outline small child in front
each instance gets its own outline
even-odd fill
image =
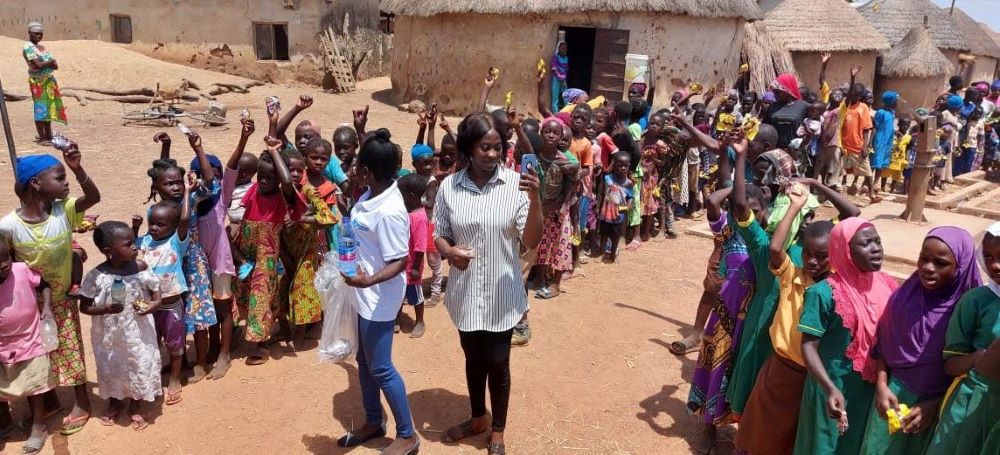
[[[86,275],[81,286],[81,312],[92,316],[91,337],[98,378],[98,391],[101,398],[110,400],[101,422],[104,426],[113,426],[124,407],[124,399],[130,399],[128,410],[133,431],[141,431],[149,426],[142,414],[142,402],[154,402],[157,396],[162,395],[161,372],[161,361],[154,318],[151,314],[160,307],[160,279],[136,260],[137,254],[134,232],[124,222],[108,221],[100,224],[94,232],[94,241],[106,260]],[[176,308],[180,308],[180,299],[175,297]]]
[[[398,180],[397,184],[401,193],[409,215],[409,227],[410,231],[409,248],[406,271],[406,279],[405,302],[414,307],[416,321],[410,335],[411,338],[420,338],[425,334],[424,311],[424,298],[422,284],[424,257],[428,249],[428,236],[429,222],[422,203],[422,198],[425,193],[427,185],[427,178],[420,174],[407,174]],[[397,328],[399,325],[399,317],[397,317]]]
[[[24,262],[13,262],[12,250],[4,243],[0,241],[0,365],[2,369],[0,376],[0,400],[8,402],[18,398],[27,398],[32,414],[30,435],[23,448],[23,453],[30,454],[41,452],[47,436],[44,421],[45,416],[43,394],[55,388],[56,378],[51,368],[48,354],[44,349],[40,333],[40,320],[52,319],[51,290],[40,274],[32,270]],[[36,295],[36,290],[41,291],[43,302],[40,319]]]
[[[189,249],[188,225],[190,218],[189,196],[190,186],[184,185],[180,204],[172,200],[162,200],[150,208],[148,215],[148,233],[139,239],[139,248],[149,269],[160,281],[161,302],[153,314],[157,339],[163,339],[171,360],[167,394],[164,404],[173,406],[182,400],[180,376],[185,345],[186,329],[184,318],[184,295],[189,289],[183,269],[183,260]],[[133,216],[132,224],[133,234],[137,233],[142,221],[141,217]],[[192,176],[189,180],[194,184]]]

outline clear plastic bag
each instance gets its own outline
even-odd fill
[[[318,352],[320,362],[339,362],[348,360],[358,347],[357,320],[357,312],[354,290],[345,284],[339,270],[337,252],[333,251],[326,254],[322,265],[317,271],[314,283],[323,303],[324,315],[322,332]]]

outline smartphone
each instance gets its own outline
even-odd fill
[[[192,130],[184,124],[178,123],[177,126],[181,133],[187,136],[189,136],[192,134]]]
[[[535,170],[536,174],[539,164],[536,154],[526,154],[522,156],[521,165],[521,174],[527,173],[529,169]]]

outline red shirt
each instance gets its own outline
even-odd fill
[[[286,215],[293,220],[299,220],[308,209],[307,203],[301,193],[297,193],[296,202],[293,207],[289,208],[280,190],[268,195],[259,194],[258,186],[255,182],[247,192],[241,203],[245,208],[244,221],[267,222],[279,224],[284,223]]]
[[[410,234],[409,241],[409,253],[406,268],[406,285],[422,284],[420,278],[415,280],[411,279],[411,271],[415,269],[422,278],[424,260],[422,260],[418,263],[415,262],[415,253],[427,253],[429,223],[426,212],[423,208],[419,208],[409,213]]]

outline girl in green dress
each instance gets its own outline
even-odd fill
[[[989,277],[988,285],[968,291],[958,303],[947,328],[944,351],[945,372],[957,378],[946,398],[937,427],[927,451],[927,455],[956,454],[998,453],[1000,438],[990,434],[996,431],[995,427],[1000,420],[1000,379],[995,376],[997,343],[1000,338],[1000,223],[995,223],[985,232],[980,253],[981,265]]]
[[[976,262],[975,241],[967,231],[958,227],[944,226],[932,229],[923,242],[917,264],[917,269],[892,296],[878,327],[876,349],[878,370],[876,383],[875,406],[871,409],[861,453],[874,455],[893,454],[923,454],[930,441],[941,401],[952,379],[944,370],[943,348],[949,320],[958,301],[968,291],[981,285],[979,269]],[[901,418],[901,429],[890,434],[887,418],[888,410],[898,412],[903,404],[909,407],[910,413]]]
[[[849,218],[839,223],[831,232],[829,248],[832,273],[828,278],[806,290],[804,308],[797,327],[803,333],[802,352],[809,374],[805,383],[794,450],[794,454],[859,454],[873,395],[876,366],[870,354],[875,341],[877,324],[890,297],[897,285],[891,277],[880,271],[883,259],[883,250],[878,232],[871,223],[860,218]]]

